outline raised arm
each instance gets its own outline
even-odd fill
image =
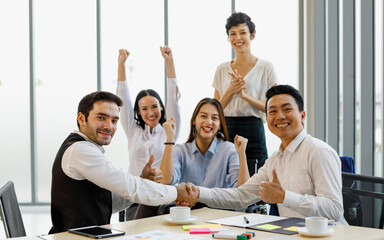
[[[123,101],[123,105],[120,113],[122,126],[128,138],[128,136],[133,133],[132,129],[138,124],[135,123],[133,105],[126,80],[126,74],[125,63],[127,59],[130,54],[130,52],[124,49],[120,49],[118,59],[118,81],[117,94]]]
[[[119,50],[118,65],[118,81],[124,81],[126,80],[126,76],[125,63],[127,59],[130,54],[130,52],[125,49],[121,49]]]
[[[163,123],[163,127],[165,130],[167,134],[167,139],[160,167],[163,177],[161,183],[166,184],[168,184],[167,185],[171,183],[173,179],[173,156],[174,138],[176,129],[176,125],[175,120],[172,118]]]
[[[176,78],[175,68],[174,63],[172,51],[168,46],[164,46],[159,48],[163,57],[166,63],[166,67],[167,75],[168,78]]]
[[[167,76],[167,97],[166,110],[167,118],[172,118],[177,122],[175,137],[175,141],[177,140],[180,132],[180,121],[181,123],[180,109],[178,101],[181,96],[176,78],[176,76],[173,56],[171,48],[167,47],[168,46],[159,47],[166,64]]]
[[[248,168],[245,150],[247,145],[248,139],[241,136],[236,135],[234,139],[235,146],[239,157],[239,174],[237,184],[238,187],[245,183],[250,178]]]

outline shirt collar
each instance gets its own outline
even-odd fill
[[[307,134],[304,128],[290,143],[285,150],[286,150],[292,153],[293,152],[294,152],[305,138],[306,138]],[[281,144],[279,150],[280,152],[284,152],[282,150],[283,148]]]
[[[145,126],[145,133],[149,134],[152,135],[161,131],[162,129],[162,127],[160,123],[158,123],[158,125],[154,128],[153,129],[152,134],[150,132],[150,126],[146,125]]]
[[[209,152],[213,154],[217,153],[216,152],[217,147],[218,143],[218,139],[215,137],[211,143],[211,144],[208,150],[207,149],[207,153]],[[192,153],[200,152],[198,148],[197,149],[196,140],[195,138],[192,143]]]
[[[79,135],[85,139],[86,141],[91,143],[98,147],[102,153],[105,153],[105,149],[101,146],[96,143],[90,139],[84,134],[81,132],[77,130],[76,130],[73,132]]]

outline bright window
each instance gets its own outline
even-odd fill
[[[154,89],[159,95],[165,104],[164,91],[164,62],[159,47],[164,45],[164,5],[163,1],[154,0],[146,1],[132,1],[118,0],[110,1],[101,1],[101,57],[102,89],[115,93],[117,85],[118,50],[124,48],[131,52],[126,62],[126,69],[127,81],[130,91],[132,103],[134,103],[137,93],[144,89]],[[128,143],[122,126],[119,124],[118,129],[111,144],[106,147],[106,155],[117,165],[124,169],[128,169],[129,160],[128,157]]]
[[[28,1],[0,1],[0,31],[1,35],[0,40],[0,110],[1,114],[0,123],[2,130],[0,141],[1,162],[0,173],[0,186],[11,180],[14,182],[19,201],[31,201],[30,148],[30,127],[29,102],[30,98],[29,91],[29,36],[28,13]]]
[[[38,180],[37,193],[38,201],[50,202],[51,176],[52,165],[59,147],[70,132],[77,129],[76,121],[77,109],[78,104],[82,97],[91,92],[96,90],[96,6],[95,1],[89,0],[78,1],[74,0],[58,1],[40,0],[34,2],[35,75],[36,79],[36,119],[37,171],[36,175]]]

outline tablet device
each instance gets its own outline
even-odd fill
[[[89,227],[85,227],[70,229],[68,230],[69,232],[78,234],[89,237],[98,239],[103,238],[118,236],[126,234],[124,233],[126,232],[122,231],[96,226],[87,226]]]

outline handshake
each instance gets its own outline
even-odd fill
[[[183,206],[192,207],[198,202],[200,194],[200,188],[189,182],[187,183],[180,183],[177,187],[176,185],[177,193],[177,199],[175,200],[175,204],[179,206]]]

